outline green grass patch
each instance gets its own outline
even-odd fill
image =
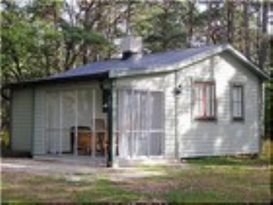
[[[191,191],[173,190],[175,191],[171,191],[166,194],[167,201],[171,203],[180,203],[184,202],[189,203],[199,203],[201,202],[206,203],[211,202],[209,203],[216,202],[220,202],[227,201],[227,196],[222,196],[218,193],[210,191]]]
[[[85,191],[79,192],[76,193],[76,201],[79,203],[101,202],[127,202],[134,201],[138,200],[141,196],[141,195],[135,192],[130,191],[122,189],[118,187],[115,187],[110,181],[103,179],[105,180],[100,179],[102,180],[99,180],[90,188]]]
[[[273,151],[272,153],[273,146],[273,142],[269,139],[263,141],[262,150],[259,156],[244,155],[230,156],[203,157],[191,159],[186,160],[190,164],[192,164],[206,166],[217,166],[221,165],[228,166],[268,166],[273,163]]]
[[[227,203],[231,202],[250,203],[269,203],[272,198],[271,193],[273,189],[270,179],[270,175],[273,169],[270,164],[271,150],[271,141],[264,144],[263,153],[257,158],[252,158],[248,156],[241,156],[209,157],[189,160],[183,166],[143,165],[135,168],[125,169],[120,172],[120,175],[116,172],[101,170],[100,174],[88,174],[76,173],[70,176],[66,175],[61,176],[52,174],[47,176],[32,174],[21,172],[2,172],[2,201],[10,203],[34,203],[49,202],[72,203],[121,202],[121,203],[136,202],[147,202],[151,201],[181,203],[201,203],[205,202],[216,203],[223,202]],[[74,182],[73,177],[80,178],[80,180]],[[113,177],[118,177],[119,181],[113,180]]]
[[[227,156],[223,157],[206,157],[194,159],[190,159],[186,161],[191,164],[204,165],[206,166],[211,165],[215,165],[236,166],[268,166],[270,163],[271,162],[267,159],[258,158],[256,159],[252,159],[251,157],[245,156],[235,156],[237,157],[231,156]]]

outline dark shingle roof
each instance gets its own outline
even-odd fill
[[[170,51],[151,54],[144,55],[138,58],[129,58],[125,60],[118,59],[114,59],[105,61],[101,61],[87,64],[74,69],[45,78],[46,80],[55,79],[62,79],[90,75],[97,74],[106,73],[112,70],[128,70],[145,69],[149,69],[157,67],[161,67],[165,65],[170,65],[187,59],[211,49],[214,49],[219,46],[213,45],[215,46],[209,46],[198,48],[189,48],[187,49]]]

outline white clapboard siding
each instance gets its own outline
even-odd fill
[[[11,144],[12,150],[19,151],[24,151],[31,152],[31,146],[33,117],[33,90],[29,88],[26,88],[22,89],[14,89],[12,93],[12,110],[11,117],[12,121],[11,130]]]
[[[177,99],[178,107],[177,111],[178,119],[179,157],[188,157],[233,154],[242,153],[255,153],[259,152],[260,124],[259,118],[260,114],[260,99],[261,85],[259,79],[242,64],[228,53],[224,51],[221,55],[217,55],[185,68],[178,72],[178,83],[182,84],[183,90],[182,94]],[[192,111],[192,83],[195,80],[214,80],[216,85],[217,113],[217,120],[212,122],[195,120]],[[234,122],[231,120],[230,89],[230,83],[237,82],[244,84],[245,116],[244,122]]]

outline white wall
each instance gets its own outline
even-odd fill
[[[177,103],[179,150],[179,157],[188,157],[212,155],[232,154],[239,153],[257,153],[259,150],[259,123],[260,89],[261,87],[258,78],[248,70],[237,60],[228,53],[226,52],[215,56],[183,69],[178,72],[178,84],[182,84],[182,94],[177,99]],[[195,120],[192,111],[192,83],[195,80],[215,80],[216,87],[217,109],[217,121],[199,121]],[[245,93],[245,120],[242,122],[235,122],[231,120],[230,101],[230,91],[229,84],[232,82],[239,82],[244,84]]]

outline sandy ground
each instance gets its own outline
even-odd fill
[[[39,174],[43,175],[60,174],[90,174],[94,173],[98,171],[98,169],[103,170],[108,168],[98,168],[90,167],[87,165],[77,164],[73,163],[71,164],[63,163],[59,161],[49,160],[43,160],[29,159],[23,158],[25,159],[13,158],[6,158],[1,160],[1,167],[2,171],[7,172],[23,172],[40,175]]]
[[[121,181],[129,179],[139,178],[143,178],[153,176],[165,175],[166,174],[159,170],[147,170],[135,167],[110,168],[102,167],[94,167],[86,165],[74,163],[70,163],[51,160],[44,160],[21,158],[2,158],[0,164],[1,172],[17,173],[21,172],[36,175],[42,175],[67,177],[71,180],[80,181],[82,176],[91,175],[95,178],[104,176],[114,181]],[[177,166],[184,169],[185,165],[181,164]]]

